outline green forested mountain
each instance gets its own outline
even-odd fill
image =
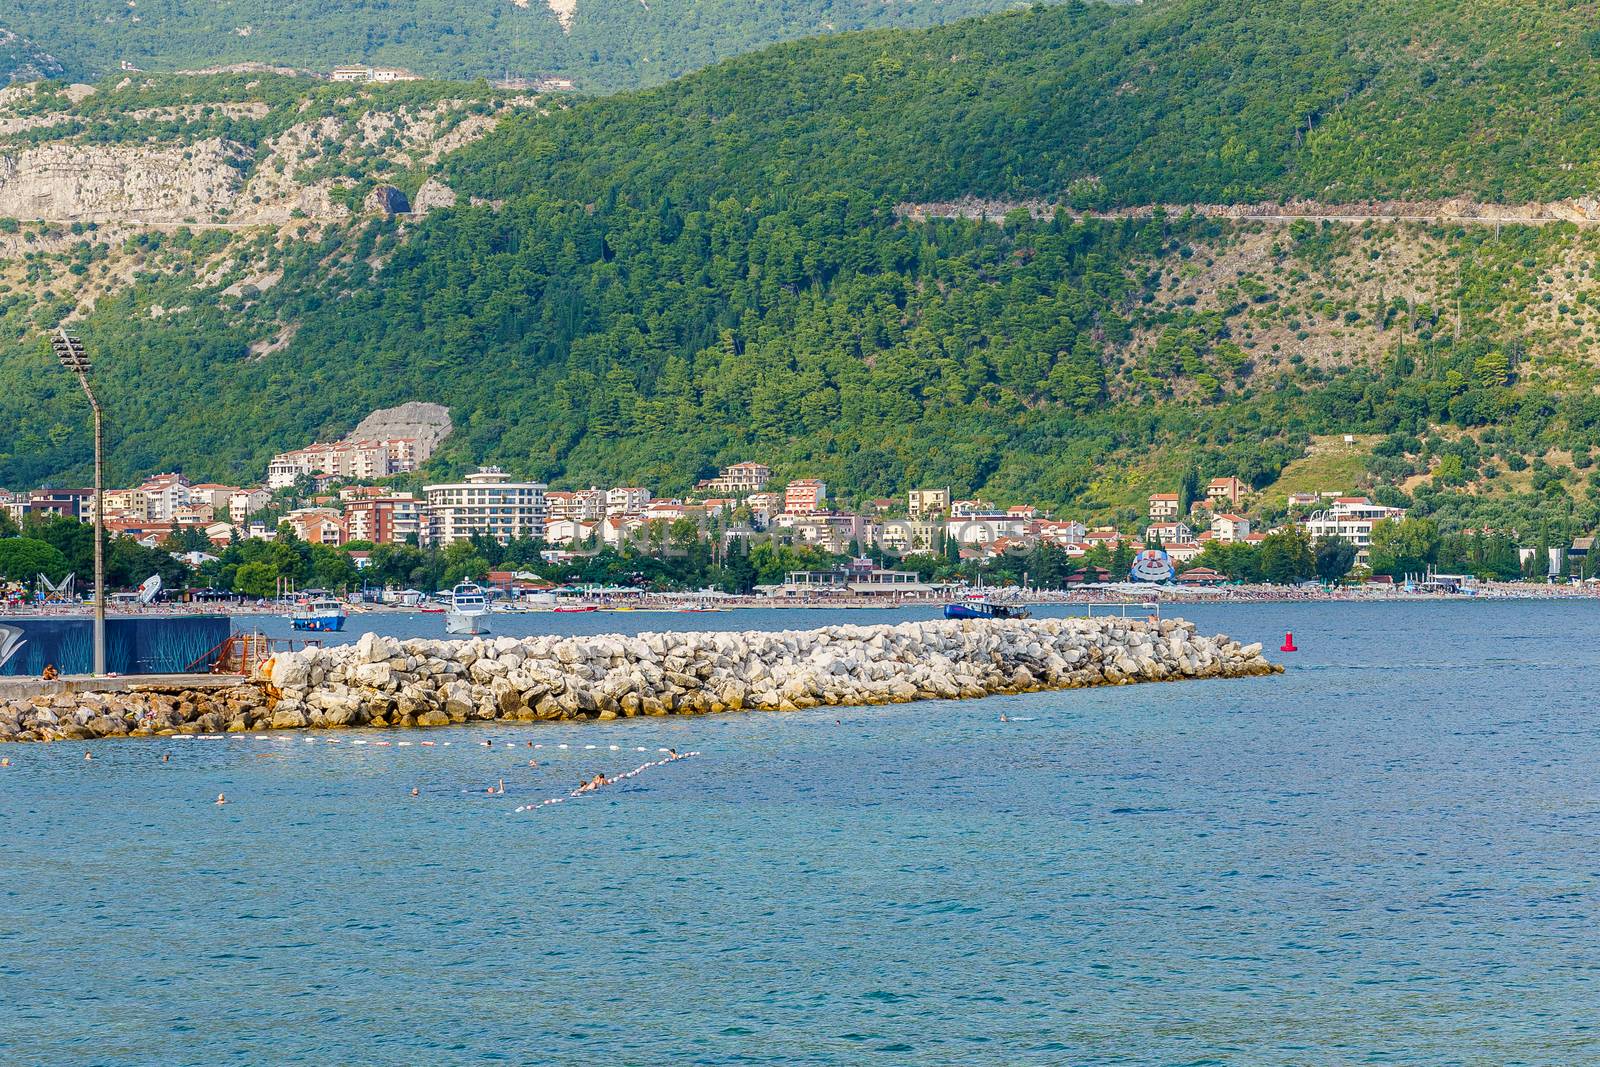
[[[1600,518],[1593,466],[1600,426],[1592,345],[1600,334],[1600,232],[1584,226],[1225,221],[1177,209],[1141,218],[1076,219],[1064,211],[1014,211],[1004,223],[904,220],[900,201],[1030,197],[1104,211],[1132,205],[1466,198],[1517,204],[1589,195],[1600,121],[1586,103],[1600,60],[1559,3],[1225,4],[1172,0],[1129,9],[1066,4],[917,32],[882,31],[774,46],[658,88],[555,109],[521,109],[432,169],[463,201],[420,220],[361,218],[263,233],[147,233],[132,283],[107,294],[83,324],[115,408],[120,476],[176,466],[208,479],[257,477],[271,452],[349,428],[371,408],[420,398],[450,404],[458,428],[436,463],[444,471],[487,459],[558,482],[639,481],[670,491],[735,458],[765,459],[786,476],[822,475],[848,495],[883,495],[920,482],[1110,516],[1193,468],[1268,485],[1326,435],[1360,435],[1365,459],[1337,476],[1455,521],[1530,522],[1554,508]],[[1,292],[0,482],[82,477],[87,457],[76,397],[39,349],[39,336],[65,309]],[[272,285],[241,288],[226,270],[183,267],[191,246],[212,262],[252,254]],[[96,278],[92,234],[77,261]]]
[[[150,71],[190,70],[247,62],[287,65],[319,72],[350,63],[398,66],[432,77],[462,79],[562,75],[596,91],[655,84],[733,55],[781,40],[881,26],[921,27],[1016,6],[1011,0],[792,0],[778,4],[747,0],[471,0],[235,0],[224,4],[165,0],[0,0],[0,25],[21,33],[60,58],[69,76],[82,79],[114,72],[122,62]]]

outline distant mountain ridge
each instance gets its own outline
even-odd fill
[[[1013,0],[792,0],[777,4],[759,0],[363,0],[341,5],[309,0],[236,0],[221,6],[175,0],[0,0],[0,26],[25,27],[35,42],[61,58],[52,71],[35,60],[36,77],[66,75],[87,81],[116,71],[122,62],[149,71],[168,72],[255,61],[325,72],[340,64],[361,63],[404,68],[429,77],[461,79],[559,75],[574,79],[583,90],[602,91],[659,83],[726,57],[786,39],[884,26],[925,26],[1013,7]],[[10,45],[0,41],[0,61]]]

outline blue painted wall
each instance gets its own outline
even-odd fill
[[[107,671],[118,674],[174,673],[184,671],[229,637],[232,627],[230,617],[217,615],[108,618],[106,626]],[[0,675],[39,676],[52,663],[61,674],[91,674],[93,619],[64,617],[34,618],[0,616],[0,656],[10,649],[12,653],[0,667]]]

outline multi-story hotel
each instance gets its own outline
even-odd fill
[[[483,467],[460,483],[424,486],[431,522],[430,529],[434,542],[445,544],[479,535],[489,536],[502,543],[521,537],[543,537],[546,517],[546,485],[540,482],[512,482],[499,467]]]

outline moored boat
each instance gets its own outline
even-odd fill
[[[450,634],[474,635],[488,632],[488,612],[487,599],[482,588],[472,582],[464,582],[454,587],[451,594],[451,604],[446,617],[446,632]]]
[[[1025,619],[1031,617],[1031,612],[1025,605],[1001,603],[987,599],[975,599],[945,605],[943,614],[946,619],[965,620],[996,619]]]
[[[294,630],[317,632],[338,632],[342,630],[346,619],[346,613],[342,603],[332,598],[323,598],[310,601],[291,616],[291,625]]]

